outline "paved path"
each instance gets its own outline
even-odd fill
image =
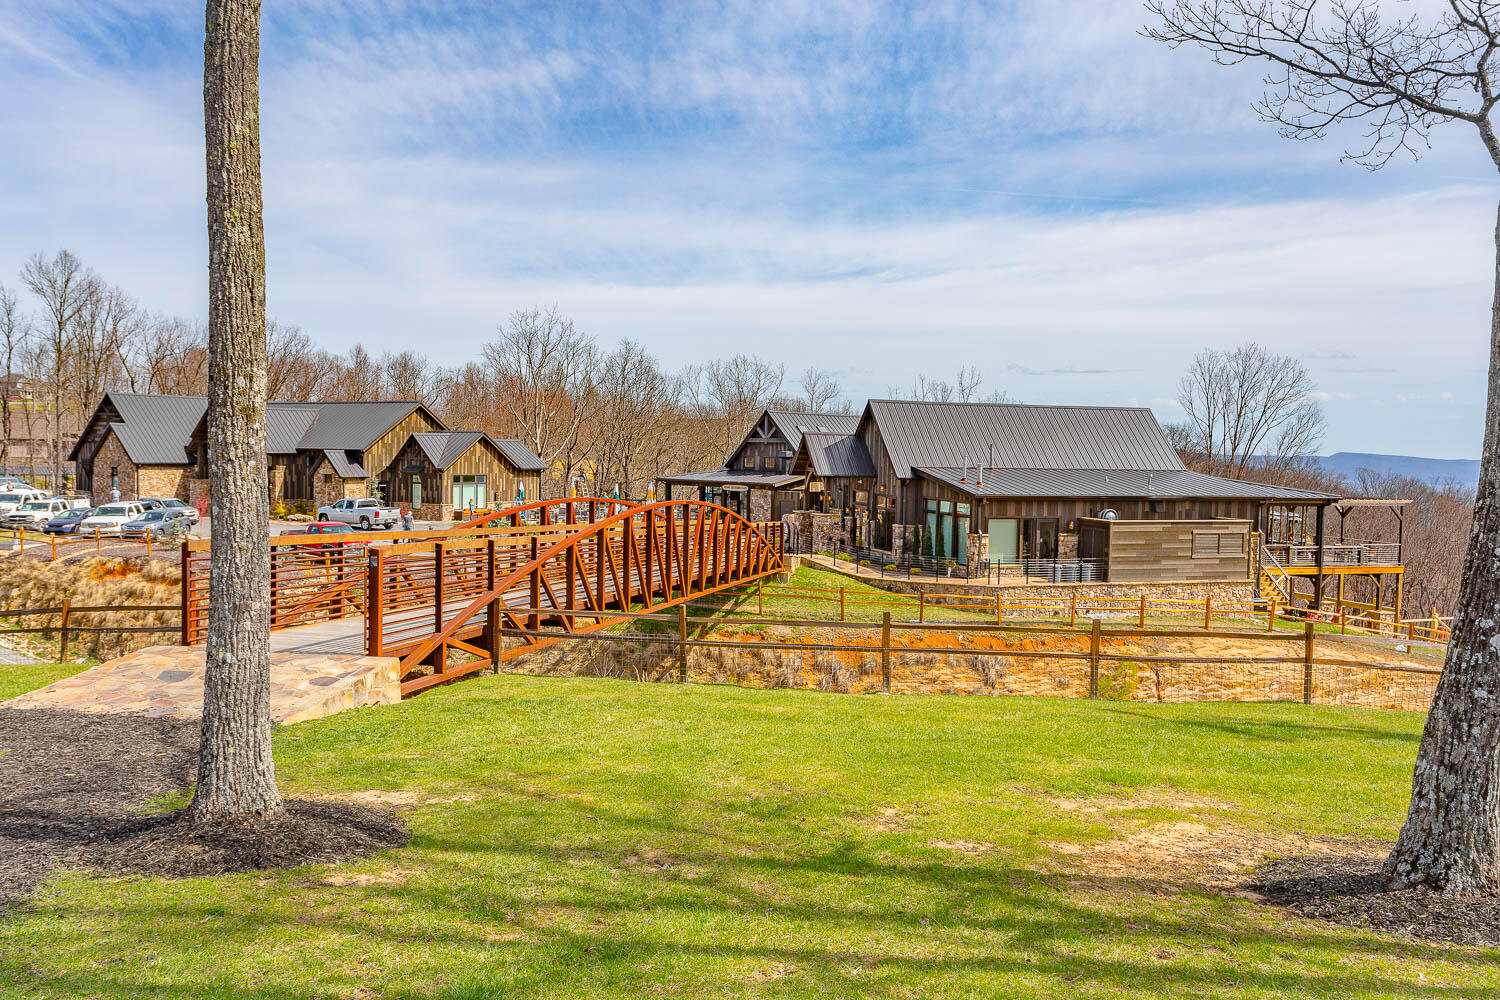
[[[363,654],[362,623],[359,619],[273,632],[271,711],[273,722],[286,724],[328,716],[354,707],[400,702],[399,661],[391,657],[370,657]],[[192,718],[202,715],[204,647],[151,646],[2,703],[6,708],[49,708],[91,712],[114,712]]]

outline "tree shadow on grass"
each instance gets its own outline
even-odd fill
[[[1420,733],[1402,733],[1374,727],[1291,720],[1239,721],[1175,717],[1111,706],[1099,708],[1101,712],[1137,719],[1154,725],[1201,730],[1238,737],[1280,743],[1320,740],[1332,734],[1344,734],[1374,741],[1416,746],[1421,740]],[[1235,704],[1262,705],[1274,703],[1245,702]]]
[[[120,953],[163,952],[174,927],[190,928],[212,919],[216,939],[247,942],[317,932],[311,948],[385,947],[407,956],[407,965],[382,970],[373,982],[397,996],[466,997],[616,992],[624,996],[678,982],[691,993],[956,993],[1013,991],[1124,995],[1403,996],[1417,998],[1474,995],[1474,985],[1447,985],[1451,968],[1429,982],[1403,981],[1391,969],[1399,963],[1457,962],[1490,976],[1500,967],[1500,953],[1402,940],[1287,918],[1206,892],[1180,871],[1135,877],[1034,870],[995,852],[967,856],[919,846],[897,859],[870,838],[852,835],[811,845],[757,844],[754,836],[726,836],[680,819],[647,818],[593,803],[540,794],[528,803],[543,829],[529,836],[497,829],[495,838],[419,832],[410,851],[391,854],[390,863],[410,871],[414,854],[430,865],[405,883],[362,886],[308,881],[292,887],[304,901],[288,909],[286,884],[267,901],[248,888],[242,906],[215,890],[104,907],[97,914],[68,904],[82,928],[104,918],[136,939],[111,943]],[[120,965],[52,975],[38,971],[32,983],[63,994],[172,998],[203,995],[204,990],[137,981]],[[329,995],[333,982],[266,989],[232,982],[213,994],[236,998]],[[4,963],[15,982],[19,968],[12,948]],[[544,835],[563,830],[571,846]],[[430,965],[428,951],[451,957]],[[605,833],[590,838],[586,821]]]

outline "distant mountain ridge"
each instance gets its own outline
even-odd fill
[[[1433,485],[1443,485],[1451,481],[1470,488],[1478,487],[1479,460],[1458,460],[1366,453],[1339,452],[1326,456],[1311,456],[1324,470],[1344,477],[1352,482],[1356,480],[1359,469],[1366,468],[1379,475],[1393,475],[1414,478]]]

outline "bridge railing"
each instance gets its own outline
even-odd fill
[[[727,508],[695,499],[634,506],[592,524],[538,526],[529,536],[381,547],[371,550],[369,653],[402,656],[403,691],[409,692],[480,670],[504,658],[548,643],[536,638],[506,649],[498,632],[503,627],[566,632],[606,627],[612,622],[599,612],[668,606],[782,569],[776,528],[753,524]],[[484,554],[462,571],[454,569],[455,552],[481,550]],[[450,648],[473,657],[465,663],[450,664]],[[592,623],[576,623],[576,611],[595,611]],[[532,609],[519,616],[511,608]]]
[[[453,528],[405,532],[389,531],[331,535],[288,534],[270,538],[271,627],[273,631],[309,624],[366,615],[370,552],[385,547],[514,535],[527,536],[556,523],[565,528],[583,517],[585,523],[631,507],[631,503],[604,498],[572,498],[535,502],[489,514]],[[182,643],[189,646],[204,640],[209,602],[209,539],[190,539],[182,546]]]

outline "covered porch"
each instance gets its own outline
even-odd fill
[[[724,507],[753,522],[761,523],[780,519],[783,515],[802,508],[807,476],[769,470],[760,471],[719,469],[659,477],[659,500],[699,500]]]
[[[1411,501],[1404,498],[1340,498],[1324,504],[1268,503],[1262,508],[1260,563],[1266,580],[1288,604],[1305,601],[1312,610],[1322,611],[1331,603],[1334,614],[1342,617],[1346,608],[1379,618],[1388,614],[1399,621],[1402,609],[1404,509]],[[1375,524],[1372,518],[1383,515],[1391,517],[1389,524]],[[1336,525],[1331,522],[1330,512],[1338,517]]]

